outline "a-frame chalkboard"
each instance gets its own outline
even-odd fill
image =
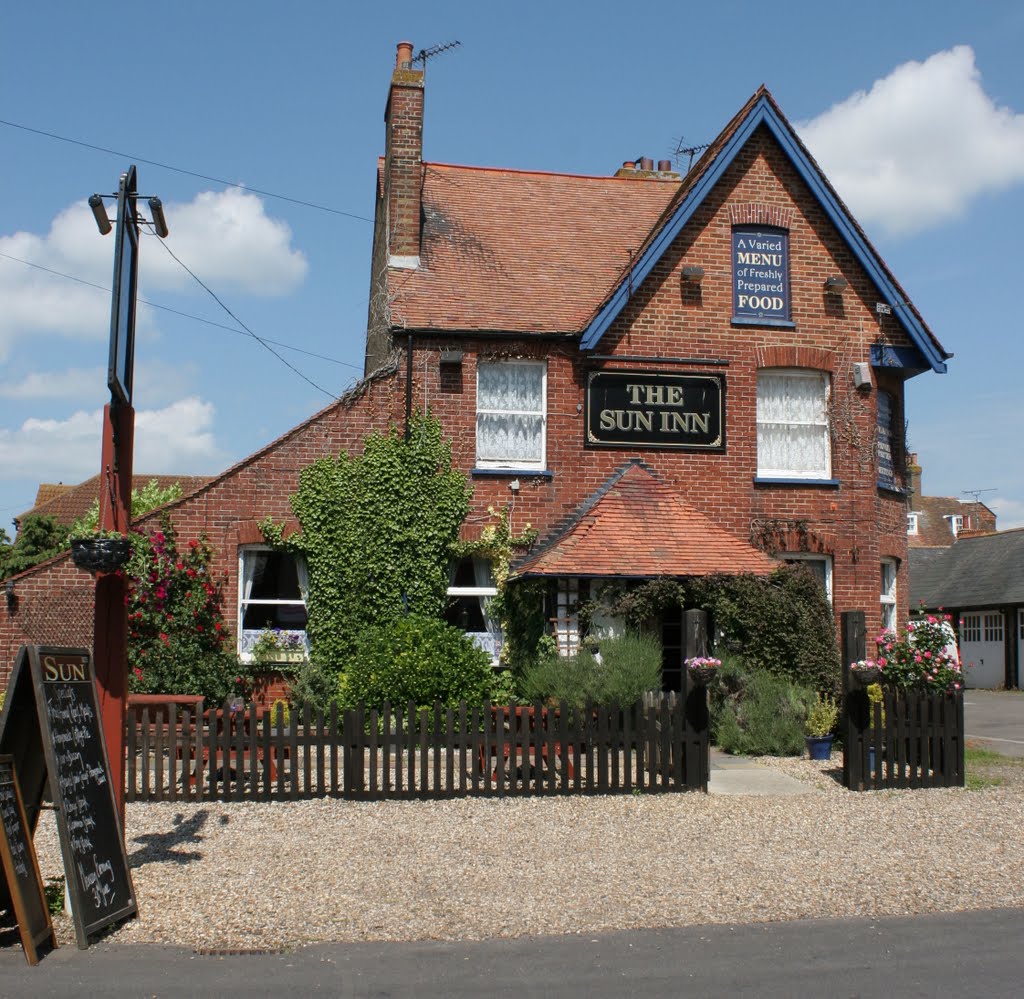
[[[0,753],[13,755],[29,828],[34,831],[46,785],[54,804],[78,946],[86,949],[90,936],[137,913],[137,906],[113,792],[98,703],[91,655],[87,649],[23,645],[19,650],[0,721]]]
[[[32,836],[29,831],[16,777],[13,757],[0,754],[0,865],[18,925],[21,939],[26,958],[32,966],[38,963],[40,952],[54,949],[57,945],[48,909]]]

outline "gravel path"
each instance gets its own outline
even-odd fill
[[[687,794],[551,799],[468,799],[446,802],[351,803],[337,800],[276,803],[129,804],[126,838],[141,914],[108,937],[113,942],[171,943],[201,949],[276,949],[320,941],[465,939],[711,923],[904,914],[1024,905],[1024,852],[1017,847],[1024,822],[1024,791],[1014,788],[849,793],[836,782],[829,766],[795,759],[768,763],[810,784],[809,794],[781,798]],[[43,877],[63,872],[51,815],[36,833]],[[61,942],[73,942],[73,928],[66,914],[56,921]]]

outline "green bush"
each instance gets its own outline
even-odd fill
[[[482,704],[490,694],[493,675],[490,656],[478,648],[459,629],[433,618],[411,615],[393,622],[368,629],[359,640],[354,657],[347,664],[339,686],[339,699],[345,706],[353,706],[361,701],[368,707],[378,707],[386,701],[402,706],[411,701],[418,705],[431,705],[436,701],[453,706],[463,699],[471,704]]]
[[[338,698],[338,675],[336,671],[322,664],[305,660],[299,667],[289,687],[288,694],[291,705],[297,707],[309,702],[314,709],[328,710],[331,701]]]
[[[519,686],[525,701],[563,700],[576,709],[582,709],[588,702],[598,705],[629,705],[635,703],[647,690],[660,689],[662,656],[661,644],[651,636],[627,635],[601,641],[599,658],[585,649],[573,657],[543,656],[524,670]]]
[[[719,682],[711,694],[711,733],[713,742],[726,753],[764,755],[800,755],[804,748],[804,726],[816,699],[812,689],[759,669],[750,670],[737,658],[726,658],[719,674]]]

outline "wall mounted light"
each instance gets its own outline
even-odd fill
[[[848,282],[843,276],[831,276],[825,279],[824,288],[825,293],[830,295],[841,296],[848,286]]]
[[[442,350],[440,356],[440,364],[445,365],[453,365],[455,366],[463,364],[463,350],[449,349],[447,350]]]
[[[109,218],[101,195],[95,193],[88,198],[88,203],[94,215],[100,234],[105,235],[109,234],[112,230],[112,224]]]
[[[694,265],[683,266],[682,273],[683,280],[689,283],[700,285],[703,281],[705,273],[702,267]]]
[[[14,608],[16,601],[15,582],[12,580],[7,580],[4,586],[8,610],[10,610]]]

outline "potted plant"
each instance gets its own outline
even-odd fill
[[[874,659],[864,659],[850,663],[850,674],[855,681],[865,687],[879,682],[883,673],[883,665]]]
[[[276,666],[284,664],[301,664],[308,657],[304,633],[299,631],[290,631],[268,627],[261,632],[252,645],[250,652],[254,664],[258,666]]]
[[[809,712],[805,725],[805,742],[810,760],[826,760],[830,759],[834,735],[833,730],[838,719],[839,707],[835,700],[828,694],[823,695],[819,693]]]
[[[123,532],[92,530],[70,538],[72,560],[78,568],[91,572],[113,572],[125,564],[131,556],[131,541]]]

